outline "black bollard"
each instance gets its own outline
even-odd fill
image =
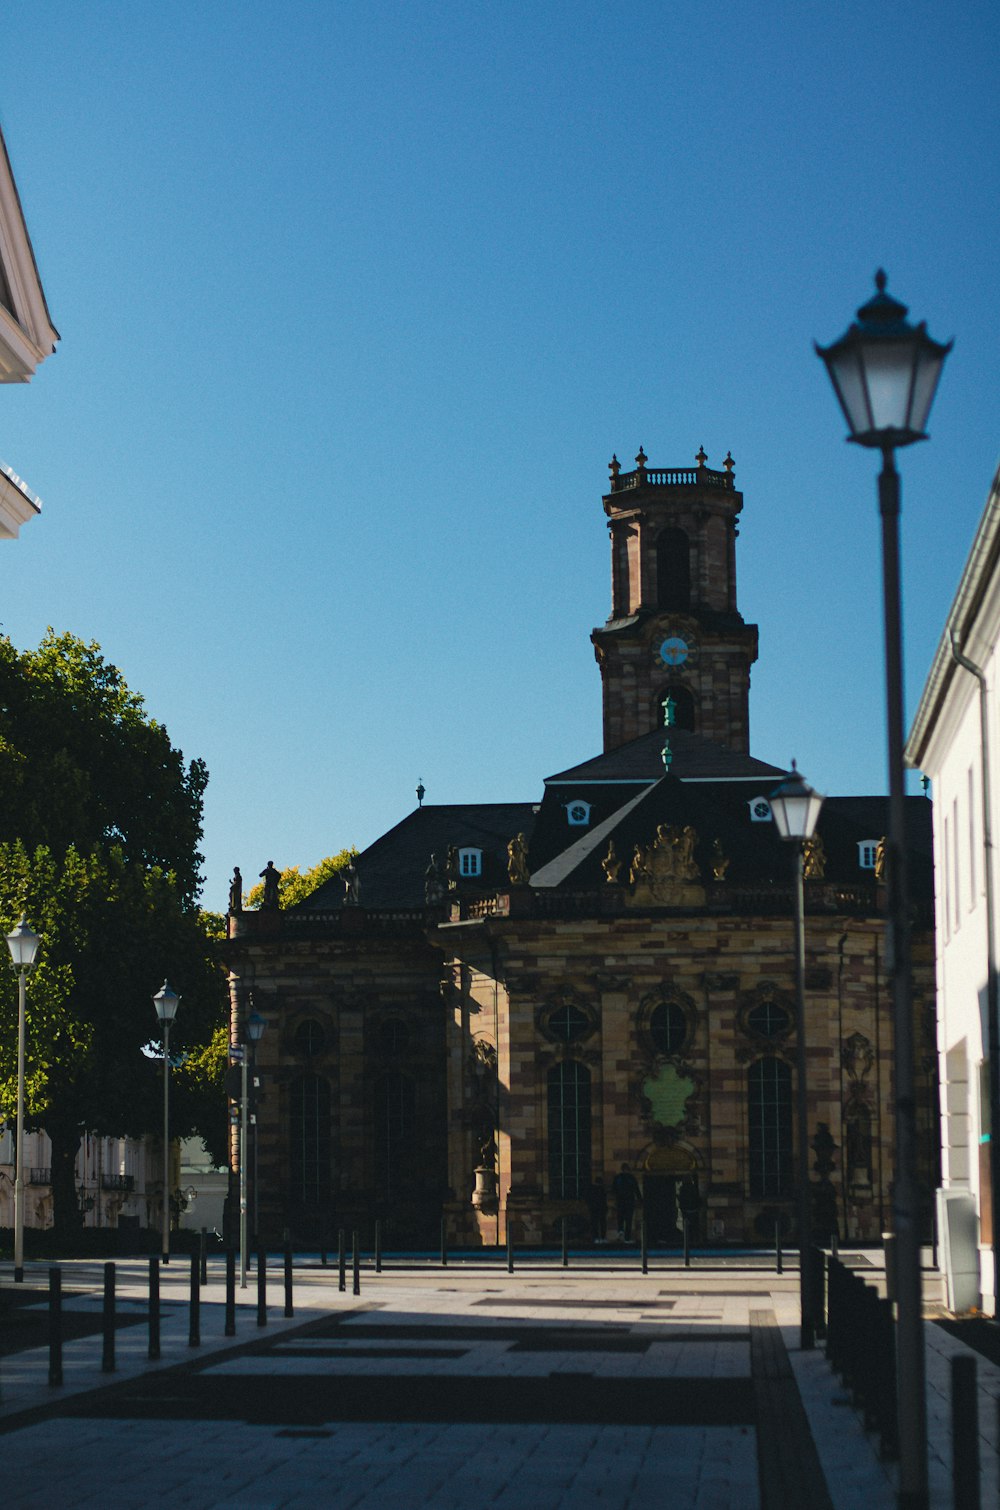
[[[226,1293],[224,1335],[228,1337],[235,1336],[236,1332],[236,1259],[235,1250],[231,1247],[226,1250]]]
[[[440,1261],[442,1266],[447,1268],[448,1258],[447,1235],[447,1223],[446,1218],[442,1215],[440,1226]]]
[[[159,1258],[155,1256],[149,1259],[148,1296],[148,1360],[157,1361],[161,1356],[160,1322],[160,1291]]]
[[[375,1272],[379,1275],[382,1271],[381,1221],[380,1220],[376,1220],[375,1225]]]
[[[265,1251],[259,1251],[257,1259],[257,1327],[263,1327],[267,1325],[266,1283],[266,1255]]]
[[[200,1230],[199,1244],[200,1266],[200,1282],[203,1286],[208,1283],[207,1262],[207,1229],[203,1226]]]
[[[682,1215],[683,1243],[683,1248],[684,1268],[691,1268],[690,1233],[690,1217],[688,1213]]]
[[[775,1247],[776,1263],[775,1268],[778,1275],[783,1274],[783,1258],[781,1242],[781,1232],[780,1221],[775,1220]]]
[[[339,1273],[339,1277],[338,1288],[340,1292],[346,1292],[346,1259],[345,1230],[341,1228],[338,1235],[339,1247],[338,1265]]]
[[[356,1230],[352,1233],[352,1259],[353,1295],[360,1295],[361,1291],[360,1282],[360,1259],[358,1234]]]
[[[102,1372],[115,1372],[115,1266],[113,1262],[107,1262],[104,1266],[103,1327]]]
[[[507,1273],[514,1273],[514,1257],[513,1234],[512,1227],[508,1211],[506,1227],[507,1237]]]
[[[956,1510],[978,1510],[980,1503],[980,1477],[977,1378],[977,1361],[974,1355],[966,1354],[951,1357],[951,1393],[953,1485],[953,1504]]]
[[[567,1222],[565,1215],[561,1219],[561,1259],[563,1268],[568,1268],[569,1261],[568,1256]]]
[[[190,1262],[189,1315],[189,1336],[188,1345],[192,1347],[200,1346],[200,1264],[198,1255],[192,1251]]]
[[[63,1384],[62,1341],[62,1307],[61,1272],[58,1267],[51,1267],[49,1272],[49,1386],[58,1386]]]
[[[284,1317],[289,1318],[294,1316],[293,1303],[293,1266],[292,1251],[290,1246],[286,1246],[284,1252]]]
[[[839,1239],[838,1232],[835,1228],[831,1236],[831,1255],[836,1261],[839,1257]]]
[[[643,1275],[648,1275],[648,1257],[647,1234],[645,1218],[644,1215],[640,1221],[640,1243],[641,1271]]]

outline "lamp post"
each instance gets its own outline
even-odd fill
[[[805,845],[814,835],[824,798],[812,789],[797,770],[793,760],[791,775],[768,797],[774,822],[781,839],[793,845],[793,879],[795,963],[797,1113],[798,1161],[798,1218],[800,1293],[800,1348],[813,1348],[815,1335],[815,1317],[810,1268],[811,1222],[809,1176],[808,1111],[805,998],[805,968],[803,866]]]
[[[170,1029],[175,1017],[180,999],[165,980],[163,986],[153,999],[155,1009],[163,1031],[163,1200],[162,1223],[162,1259],[165,1264],[169,1263],[170,1244],[169,1176],[169,1045]]]
[[[894,1215],[897,1273],[897,1382],[900,1459],[900,1505],[922,1509],[928,1504],[926,1397],[918,1191],[914,1045],[905,818],[903,691],[899,534],[900,484],[894,461],[895,449],[926,438],[924,427],[950,345],[931,340],[923,323],[914,326],[906,319],[907,308],[886,293],[886,275],[881,269],[876,275],[876,295],[857,311],[858,319],[838,341],[815,351],[824,360],[854,443],[881,450],[883,463],[878,485],[882,532],[889,792],[889,830],[886,847],[888,917],[887,960],[892,984],[895,1072],[895,1156]]]
[[[254,1052],[266,1026],[265,1020],[252,1010],[246,1017],[244,1023],[244,1042],[241,1048],[241,1103],[240,1126],[239,1182],[240,1220],[240,1287],[246,1289],[248,1264],[248,1140],[249,1114],[249,1058]]]
[[[259,1139],[259,1129],[258,1125],[259,1103],[255,1095],[253,1113],[253,1166],[252,1185],[253,1219],[252,1233],[255,1245],[259,1235],[258,1153]],[[251,1079],[254,1086],[256,1079],[256,1052],[267,1025],[265,1019],[255,1011],[249,1015],[246,1025],[246,1036],[250,1050],[251,1061],[250,1066]]]
[[[41,939],[27,924],[26,917],[23,913],[21,919],[11,934],[6,936],[13,963],[18,972],[18,1014],[15,1185],[14,1282],[23,1282],[24,1209],[23,1174],[24,1134],[24,1093],[26,1010],[26,975],[33,965]]]

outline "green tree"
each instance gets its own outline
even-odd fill
[[[183,997],[171,1038],[171,1055],[190,1052],[193,1062],[171,1118],[178,1137],[214,1126],[206,1094],[212,1077],[211,1056],[201,1064],[226,1016],[226,990],[210,944],[218,924],[196,908],[205,767],[196,760],[189,765],[97,647],[50,631],[37,652],[19,652],[0,637],[0,922],[8,932],[22,911],[44,940],[27,989],[26,1115],[30,1125],[44,1127],[52,1142],[52,1178],[56,1224],[64,1228],[79,1222],[73,1169],[82,1132],[138,1135],[159,1128],[162,1060],[142,1053],[160,1035],[151,998],[165,977]],[[0,976],[0,1116],[11,1119],[16,1105],[16,976],[9,966]]]
[[[298,866],[287,867],[279,873],[279,900],[282,908],[289,908],[303,901],[329,879],[343,870],[352,858],[356,858],[359,852],[351,846],[323,859],[305,872],[301,872]],[[263,883],[258,881],[244,897],[244,904],[250,908],[259,907],[263,897]]]

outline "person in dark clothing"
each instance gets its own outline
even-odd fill
[[[641,1203],[641,1195],[638,1184],[627,1163],[623,1163],[619,1172],[614,1178],[613,1185],[618,1225],[618,1237],[630,1242],[632,1238],[632,1225],[636,1205]]]

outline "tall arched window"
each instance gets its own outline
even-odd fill
[[[661,531],[656,542],[657,580],[657,603],[660,608],[687,611],[690,607],[690,545],[686,532],[676,527],[668,527]]]
[[[578,1198],[584,1196],[591,1184],[591,1078],[589,1070],[577,1060],[565,1060],[548,1072],[548,1137],[550,1192],[556,1198]]]
[[[792,1128],[793,1123],[791,1069],[785,1062],[773,1056],[765,1056],[755,1061],[748,1070],[749,1187],[751,1197],[763,1199],[784,1196],[791,1192],[793,1159]]]
[[[374,1125],[377,1186],[380,1196],[388,1202],[405,1184],[413,1142],[415,1112],[415,1096],[414,1083],[408,1075],[394,1070],[380,1077],[375,1087]]]
[[[328,1202],[330,1183],[330,1089],[328,1080],[322,1076],[306,1074],[294,1079],[290,1086],[290,1194],[293,1202],[311,1208]]]

